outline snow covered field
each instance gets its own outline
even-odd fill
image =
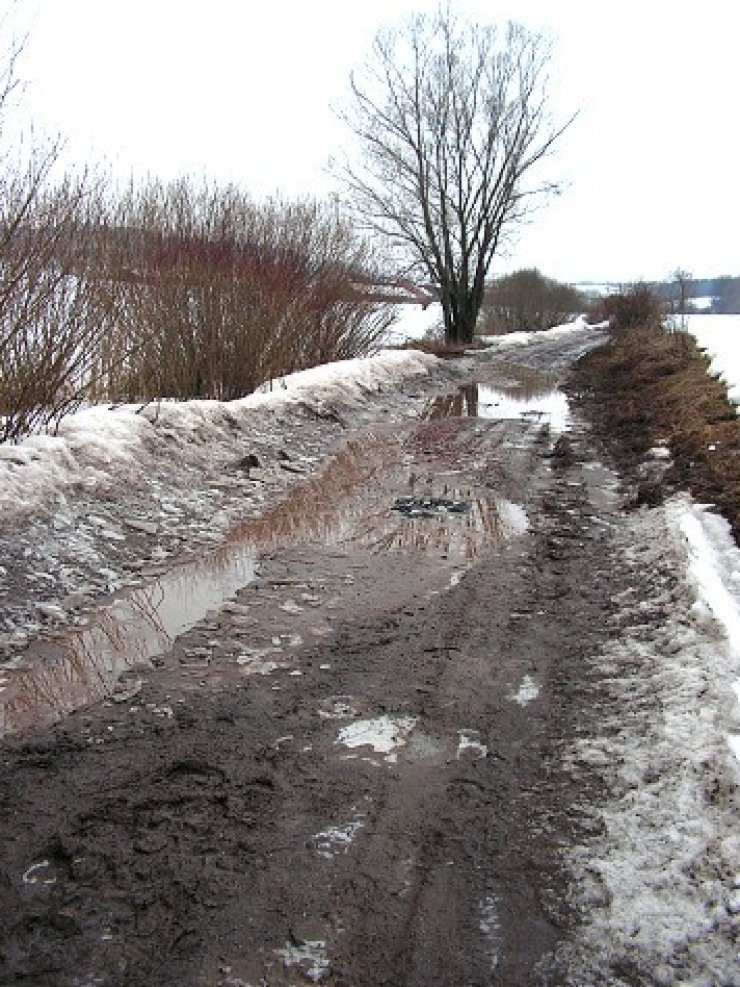
[[[727,385],[729,397],[734,403],[740,405],[740,315],[689,315],[685,317],[688,330],[695,338],[700,347],[711,357],[710,372],[721,376]]]

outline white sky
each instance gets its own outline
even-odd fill
[[[0,12],[15,7],[14,22],[30,32],[19,74],[29,82],[22,104],[24,119],[40,131],[61,133],[74,161],[107,162],[117,174],[174,177],[186,172],[237,181],[255,194],[325,195],[335,187],[324,168],[345,137],[331,109],[346,96],[348,72],[361,63],[376,30],[416,10],[434,10],[437,0],[369,0],[356,4],[331,0],[9,0],[0,0]],[[528,265],[565,280],[628,280],[667,277],[678,265],[698,276],[740,273],[737,123],[735,103],[740,92],[740,5],[733,0],[601,0],[458,0],[455,6],[481,20],[517,19],[531,28],[547,30],[555,39],[553,104],[563,117],[578,109],[580,115],[561,142],[556,168],[569,187],[521,234],[514,252],[494,265],[494,272]]]

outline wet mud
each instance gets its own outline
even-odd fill
[[[218,583],[213,552],[191,570],[193,602],[172,604],[180,623],[166,624],[161,602],[168,592],[156,580],[110,604],[128,609],[125,629],[150,624],[166,636],[146,645],[144,659],[132,642],[121,642],[122,668],[94,695],[84,689],[55,709],[20,677],[13,685],[15,724],[2,743],[0,781],[0,983],[34,985],[172,985],[218,987],[320,983],[331,985],[518,985],[560,982],[548,959],[575,927],[561,851],[589,826],[579,806],[600,799],[599,781],[564,766],[563,747],[592,728],[599,685],[585,656],[598,650],[622,577],[609,545],[621,509],[617,478],[599,460],[586,422],[561,408],[551,379],[533,395],[515,394],[517,367],[482,364],[473,380],[435,395],[415,418],[357,424],[322,468],[266,511],[235,526],[222,550],[227,573],[214,602],[203,588]],[[93,622],[76,639],[96,677],[119,659],[109,652],[119,634]],[[555,346],[538,357],[545,372],[559,352]],[[63,684],[49,680],[43,695],[64,695]],[[502,400],[523,402],[516,415]]]

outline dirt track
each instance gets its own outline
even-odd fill
[[[593,817],[582,809],[602,798],[598,775],[564,765],[563,749],[596,728],[600,684],[587,658],[603,646],[625,577],[610,542],[621,511],[617,478],[603,466],[587,425],[577,419],[560,435],[538,416],[507,419],[470,415],[486,394],[447,385],[420,417],[371,416],[345,430],[319,475],[298,484],[260,529],[259,575],[227,607],[199,622],[151,667],[138,671],[128,699],[82,709],[54,726],[27,731],[4,740],[0,781],[0,983],[32,985],[195,985],[233,987],[319,982],[337,987],[518,985],[566,983],[551,957],[576,927],[561,850],[588,835]],[[560,341],[522,352],[529,368],[482,356],[470,377],[480,384],[536,383],[531,368],[563,375],[582,344]],[[432,516],[408,516],[392,508],[405,495],[463,502],[460,514],[433,505]]]

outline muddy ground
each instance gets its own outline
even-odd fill
[[[187,573],[182,594],[199,597],[221,567],[245,584],[164,647],[158,604],[166,594],[152,572],[116,622],[47,641],[7,692],[0,770],[0,983],[45,987],[101,985],[211,987],[303,984],[429,987],[582,983],[556,959],[579,925],[563,849],[589,838],[605,787],[599,773],[562,755],[575,739],[595,733],[610,692],[588,657],[602,651],[619,622],[620,595],[627,589],[649,602],[655,584],[647,570],[627,573],[614,543],[626,496],[586,420],[574,409],[566,430],[547,395],[591,342],[566,337],[503,355],[481,354],[407,399],[403,413],[379,399],[356,417],[325,423],[318,465],[231,533],[220,553],[208,548]],[[124,676],[111,673],[110,648],[121,634],[130,651]],[[613,969],[602,983],[652,983]],[[137,613],[156,633],[126,638]],[[500,418],[508,395],[521,401],[523,414]],[[58,719],[61,708],[82,707]]]

